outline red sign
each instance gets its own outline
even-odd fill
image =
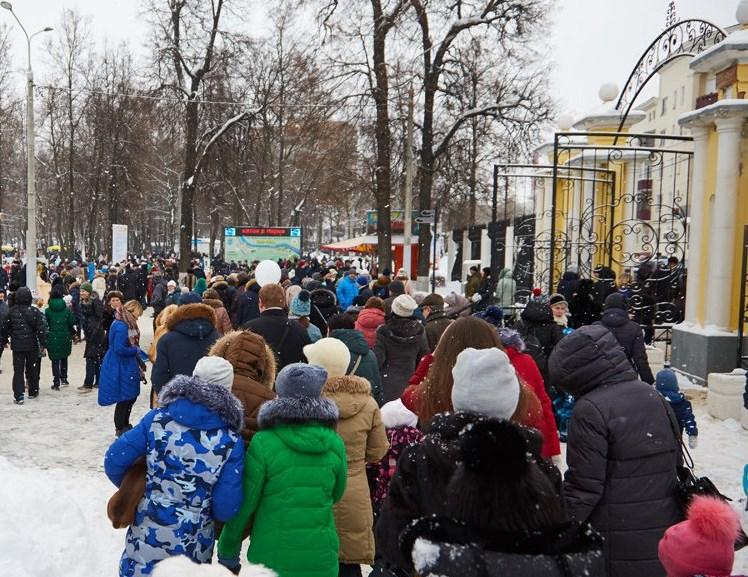
[[[277,228],[255,227],[249,227],[237,229],[238,236],[265,236],[282,237],[291,236],[289,228]]]

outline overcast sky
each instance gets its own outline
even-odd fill
[[[550,19],[549,41],[553,60],[550,70],[555,94],[559,102],[559,113],[576,116],[599,105],[597,90],[602,83],[611,81],[622,87],[638,58],[656,35],[664,29],[669,0],[557,0],[555,10]],[[147,27],[138,15],[138,0],[13,0],[15,10],[29,31],[56,24],[63,8],[77,8],[82,14],[90,16],[97,42],[128,40],[133,47],[141,50],[146,40]],[[699,17],[724,27],[734,25],[737,0],[675,0],[679,18]],[[252,23],[259,31],[263,24],[263,6],[272,6],[272,0],[254,0],[257,14]],[[18,30],[14,38],[17,64],[20,69],[25,63],[25,54],[19,51],[25,43]],[[45,56],[39,42],[34,54],[35,69],[43,72]],[[15,24],[8,12],[0,10],[0,19]],[[19,84],[23,82],[23,75],[18,75]]]

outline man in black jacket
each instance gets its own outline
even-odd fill
[[[80,288],[80,305],[82,321],[82,328],[85,338],[85,348],[84,355],[86,366],[84,382],[80,390],[91,390],[94,386],[98,386],[101,361],[106,350],[106,334],[103,324],[104,305],[89,283],[83,283]]]
[[[244,328],[262,336],[277,356],[277,371],[289,364],[297,362],[304,362],[303,347],[311,342],[306,329],[297,322],[289,319],[285,309],[285,296],[282,286],[275,284],[262,286],[259,292],[259,301],[260,317],[247,323]]]
[[[45,351],[47,332],[47,325],[44,315],[37,309],[31,306],[32,300],[31,291],[26,287],[20,287],[14,296],[14,302],[0,330],[0,343],[4,348],[10,340],[13,357],[14,376],[13,381],[14,403],[23,405],[25,384],[27,385],[30,399],[37,398],[39,391],[39,372],[40,360]]]
[[[601,324],[612,332],[624,350],[628,358],[637,372],[640,379],[645,383],[653,384],[655,380],[648,363],[642,328],[639,324],[629,318],[625,297],[620,293],[614,293],[606,297],[602,319],[594,324]]]

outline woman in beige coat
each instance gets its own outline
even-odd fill
[[[369,487],[365,470],[365,464],[379,462],[387,452],[389,446],[378,406],[371,394],[371,386],[366,379],[346,374],[350,361],[350,354],[344,343],[338,339],[324,338],[311,345],[304,347],[304,354],[310,363],[324,367],[328,372],[328,379],[321,395],[334,401],[338,407],[340,414],[337,431],[345,443],[348,465],[347,487],[343,498],[334,506],[335,522],[340,542],[339,555],[340,566],[339,577],[357,577],[361,575],[360,564],[372,565],[374,561],[375,546],[372,528],[373,516]]]

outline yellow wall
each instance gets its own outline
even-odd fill
[[[738,192],[737,209],[735,215],[736,222],[735,247],[735,255],[733,267],[733,281],[731,305],[731,321],[730,330],[738,330],[738,321],[740,317],[743,306],[740,300],[741,285],[743,281],[741,277],[742,269],[743,237],[744,226],[748,223],[748,197],[745,193],[748,189],[748,171],[741,170],[738,187]],[[741,166],[748,166],[748,139],[743,138],[742,142],[741,159]],[[739,170],[740,166],[735,169]]]

